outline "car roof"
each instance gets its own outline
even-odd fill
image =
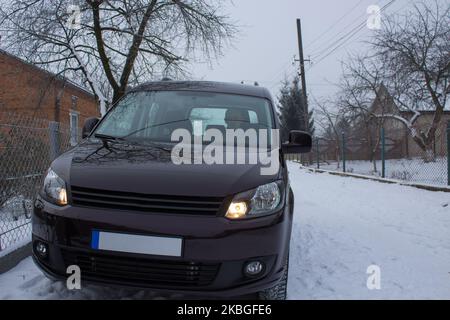
[[[249,85],[232,83],[209,81],[176,81],[168,80],[166,81],[160,81],[148,82],[137,86],[129,90],[129,92],[146,91],[172,90],[175,91],[197,91],[223,93],[244,95],[265,98],[272,100],[270,93],[266,88],[254,85]]]

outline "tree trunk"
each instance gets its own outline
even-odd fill
[[[413,136],[413,139],[423,152],[423,160],[426,162],[434,162],[435,160],[435,154],[433,146],[433,143],[434,139],[425,139],[416,135],[417,136]]]
[[[428,163],[429,162],[435,162],[436,159],[434,149],[432,146],[427,146],[427,150],[426,148],[424,156],[424,161]]]

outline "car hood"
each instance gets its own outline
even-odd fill
[[[216,164],[212,165],[200,164],[174,164],[171,160],[170,153],[156,146],[109,142],[102,142],[93,139],[85,141],[55,161],[52,166],[71,186],[117,191],[164,195],[209,196],[223,197],[254,188],[258,186],[278,179],[280,171],[273,175],[260,175],[261,164]]]

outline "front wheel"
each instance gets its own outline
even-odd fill
[[[264,290],[258,293],[258,298],[261,300],[286,300],[287,294],[288,273],[289,265],[289,253],[285,263],[283,275],[278,284],[273,287]]]

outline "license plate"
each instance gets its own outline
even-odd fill
[[[92,230],[91,246],[93,249],[132,253],[155,255],[180,257],[182,252],[182,238],[169,237],[151,236],[108,232]]]

